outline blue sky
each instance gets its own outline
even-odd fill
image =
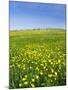
[[[65,28],[65,17],[66,19],[65,14],[65,5],[63,4],[54,4],[40,3],[22,2],[14,1],[10,1],[10,7],[9,5],[10,9],[10,12],[9,10],[10,16],[10,30],[13,30],[18,29],[16,30],[23,29],[31,29],[36,28],[34,29],[39,28]]]

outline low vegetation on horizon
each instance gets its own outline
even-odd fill
[[[49,30],[32,30],[10,31],[10,55],[9,72],[9,88],[27,88],[32,87],[32,88],[36,87],[40,87],[55,86],[59,86],[66,85],[66,31],[62,29],[63,30],[59,29],[54,30],[47,29]]]
[[[34,28],[32,29],[19,29],[9,30],[12,31],[20,31],[24,30],[22,31],[27,30],[25,31],[30,30],[65,30],[67,29],[59,28],[35,28],[37,29]]]

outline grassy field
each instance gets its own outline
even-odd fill
[[[66,38],[65,34],[66,36],[66,31],[64,30],[22,30],[20,31],[10,31],[10,62],[9,69],[10,67],[9,76],[10,74],[9,83],[9,88],[17,88],[34,87],[38,87],[55,86],[66,85]]]

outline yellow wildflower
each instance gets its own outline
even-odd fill
[[[58,60],[58,63],[60,63],[60,60]]]
[[[42,67],[45,69],[47,67]]]
[[[36,79],[39,79],[39,77],[40,76],[36,75]]]
[[[57,76],[57,72],[55,72],[56,77]]]
[[[23,81],[27,80],[25,79],[27,78],[22,78]]]
[[[39,71],[39,68],[37,66],[36,69],[37,70]]]
[[[43,72],[41,70],[40,75],[43,75]]]
[[[23,69],[25,70],[25,66]]]
[[[26,85],[29,83],[27,81],[23,83]]]
[[[50,63],[53,64],[53,62]]]
[[[52,74],[48,74],[48,77],[52,77]]]
[[[25,78],[27,78],[27,75],[25,75]]]
[[[51,60],[48,61],[51,62]]]
[[[51,68],[52,74],[54,72],[53,68],[52,70]]]
[[[32,79],[32,82],[36,81],[34,80],[36,79]]]
[[[22,85],[20,82],[19,86],[21,87]]]
[[[44,66],[42,63],[41,66]]]
[[[56,81],[56,78],[55,79]]]
[[[30,85],[34,88],[36,86],[33,84]]]

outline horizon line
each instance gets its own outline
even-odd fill
[[[31,29],[9,29],[10,31],[14,31],[25,30],[46,30],[51,29],[49,30],[54,29],[58,29],[65,30],[67,28],[35,28]]]

